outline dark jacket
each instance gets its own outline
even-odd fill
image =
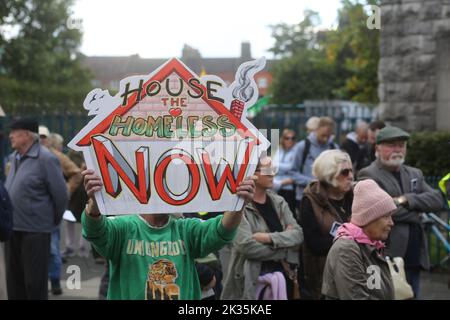
[[[77,222],[81,222],[81,215],[87,203],[88,199],[82,180],[81,182],[74,191],[70,198],[68,208],[73,214]],[[86,167],[82,153],[71,150],[68,154],[69,159],[78,167],[81,171],[86,169]]]
[[[68,192],[59,161],[49,150],[38,143],[34,143],[30,148],[26,154],[19,160],[15,160],[18,153],[14,151],[12,159],[11,166],[5,185],[9,193],[14,209],[14,230],[19,231],[51,233],[55,226],[59,224],[68,202]],[[16,171],[16,168],[18,163],[20,164]]]
[[[335,221],[342,224],[349,221],[351,213],[351,207],[353,199],[353,192],[351,191],[346,194],[343,200],[343,208],[344,212],[337,212],[335,208],[330,202],[323,184],[318,181],[312,181],[305,190],[303,198],[300,207],[300,221],[304,234],[305,239],[302,249],[304,274],[307,287],[313,299],[319,299],[321,295],[322,279],[327,254],[333,243],[333,237],[330,233],[331,227]]]
[[[361,169],[369,165],[373,161],[370,161],[370,148],[368,143],[361,145],[357,142],[356,135],[353,131],[347,135],[346,140],[342,143],[341,150],[342,150],[349,154],[353,165],[354,171],[357,172]]]
[[[392,216],[394,223],[387,244],[387,255],[394,257],[399,256],[405,258],[408,245],[411,224],[417,225],[420,229],[422,235],[421,248],[417,248],[420,252],[420,263],[423,268],[428,269],[430,264],[429,261],[427,238],[421,224],[420,214],[424,212],[431,212],[441,210],[443,206],[443,199],[439,191],[432,189],[425,181],[421,170],[403,164],[400,169],[400,174],[403,190],[403,192],[397,180],[392,173],[385,169],[378,159],[368,167],[360,171],[357,179],[362,180],[369,178],[375,180],[380,187],[393,197],[404,195],[408,201],[408,206],[399,208]]]
[[[350,157],[353,164],[355,164],[357,161],[360,155],[361,150],[362,150],[357,142],[347,137],[347,139],[343,142],[341,146],[341,150],[342,150],[349,154]]]
[[[304,140],[300,141],[295,145],[296,155],[294,161],[293,169],[290,174],[296,185],[296,199],[301,200],[304,189],[314,178],[312,174],[312,166],[316,158],[324,151],[338,148],[337,144],[336,144],[331,141],[325,144],[320,144],[317,139],[316,134],[313,132],[308,135],[308,137]],[[309,150],[305,156],[305,160],[303,164],[302,162],[304,155],[306,144],[306,139],[310,141],[310,146]]]
[[[329,252],[326,262],[323,279],[322,294],[328,299],[351,300],[394,300],[394,288],[388,265],[384,257],[375,247],[364,244],[359,244],[352,240],[339,238],[335,241]],[[376,278],[379,274],[379,281],[377,284]]]

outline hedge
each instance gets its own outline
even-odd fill
[[[442,177],[450,172],[450,132],[445,132],[440,131],[436,132],[421,132],[412,134],[408,146],[406,164],[416,167],[422,170],[425,176],[432,177]]]

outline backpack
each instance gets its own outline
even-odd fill
[[[13,231],[13,207],[10,198],[6,189],[1,183],[0,185],[0,241],[4,242],[10,239],[12,235]]]
[[[301,173],[303,173],[304,169],[305,161],[309,153],[311,145],[311,141],[307,138],[305,138],[305,145],[302,156],[302,160],[300,170]],[[336,145],[332,142],[329,142],[329,149],[336,149]]]

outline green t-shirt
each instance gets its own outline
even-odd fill
[[[235,235],[237,229],[230,231],[226,230],[221,223],[222,216],[204,221],[197,219],[176,219],[170,216],[168,224],[160,228],[151,227],[140,215],[130,215],[107,218],[103,216],[97,220],[87,216],[83,213],[82,217],[83,233],[84,237],[91,242],[96,250],[110,262],[110,279],[107,299],[143,299],[156,300],[201,299],[201,289],[195,266],[194,259],[203,257],[231,242]]]

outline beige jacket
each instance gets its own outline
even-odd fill
[[[65,178],[67,182],[67,188],[69,193],[69,197],[71,197],[73,193],[82,182],[81,169],[67,156],[63,153],[51,147],[50,150],[54,154],[55,154],[59,161]]]
[[[303,241],[303,233],[301,228],[297,223],[293,216],[286,201],[280,196],[269,190],[267,194],[272,204],[280,219],[281,224],[285,230],[288,225],[292,225],[291,229],[280,232],[271,233],[272,244],[263,244],[253,239],[252,235],[257,232],[270,232],[264,220],[252,202],[244,208],[244,216],[240,225],[232,248],[227,277],[224,282],[224,286],[222,294],[222,299],[255,299],[257,280],[261,270],[262,261],[278,261],[285,260],[290,263],[298,264],[298,247]]]

